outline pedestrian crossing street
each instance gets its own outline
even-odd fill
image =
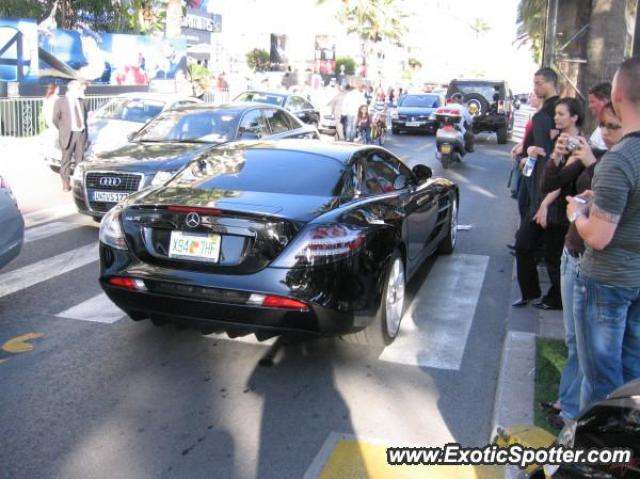
[[[384,362],[449,370],[459,370],[461,365],[489,261],[489,256],[457,254],[438,258],[411,303],[407,307],[398,338],[380,354],[379,360]],[[46,282],[55,281],[61,276],[93,264],[98,268],[98,224],[91,219],[78,214],[69,205],[63,207],[47,209],[25,215],[25,248],[42,246],[49,242],[61,246],[67,243],[57,240],[61,235],[80,234],[87,236],[87,229],[92,230],[90,237],[95,233],[95,241],[57,253],[32,263],[13,268],[9,267],[0,273],[0,302],[4,298],[18,293],[29,294],[29,288]],[[54,313],[54,317],[64,320],[86,321],[111,325],[127,317],[103,293],[95,294],[95,284],[87,287],[92,293],[77,291],[80,301],[67,309]],[[209,335],[210,338],[270,346],[275,339],[259,342],[252,336],[231,339],[224,335]]]

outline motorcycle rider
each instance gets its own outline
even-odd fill
[[[470,129],[473,122],[473,118],[464,103],[464,98],[462,93],[456,92],[449,98],[448,105],[455,105],[460,111],[462,119],[459,124],[460,130],[463,133],[465,141],[465,148],[467,152],[474,152],[474,136]]]

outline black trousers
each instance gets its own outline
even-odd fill
[[[62,150],[60,170],[60,174],[63,184],[66,185],[70,183],[70,175],[72,167],[72,156],[75,160],[75,164],[79,164],[84,159],[85,141],[85,132],[72,132],[68,147]]]
[[[554,307],[561,307],[560,272],[560,263],[566,234],[568,229],[567,225],[548,224],[545,230],[535,222],[525,219],[521,221],[520,227],[516,235],[516,248],[517,278],[523,299],[531,300],[540,296],[541,292],[536,262],[536,253],[542,247],[545,261],[551,284],[550,288],[543,298],[544,303]]]

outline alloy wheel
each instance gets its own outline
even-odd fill
[[[386,322],[387,334],[392,338],[397,335],[402,317],[404,303],[405,289],[405,278],[403,265],[400,258],[395,258],[392,264],[390,273],[388,279],[386,290],[385,304]]]

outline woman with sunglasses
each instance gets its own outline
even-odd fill
[[[543,403],[542,405],[550,414],[548,418],[552,426],[562,428],[564,421],[575,419],[579,411],[580,390],[582,382],[582,375],[577,355],[575,329],[576,318],[573,309],[574,281],[580,259],[585,249],[584,244],[574,224],[571,224],[566,236],[561,261],[561,292],[563,307],[563,318],[565,330],[565,340],[568,350],[568,357],[561,377],[558,400],[554,403]],[[590,189],[596,164],[606,151],[602,150],[593,150],[586,139],[580,135],[570,140],[577,144],[564,165],[561,160],[567,153],[567,146],[570,139],[561,135],[552,154],[553,161],[549,161],[545,167],[542,185],[544,191],[555,190],[551,195],[561,190],[561,196],[570,191],[574,195],[578,195]],[[609,149],[622,139],[621,124],[615,113],[611,103],[607,103],[600,112],[599,124],[604,142]]]

